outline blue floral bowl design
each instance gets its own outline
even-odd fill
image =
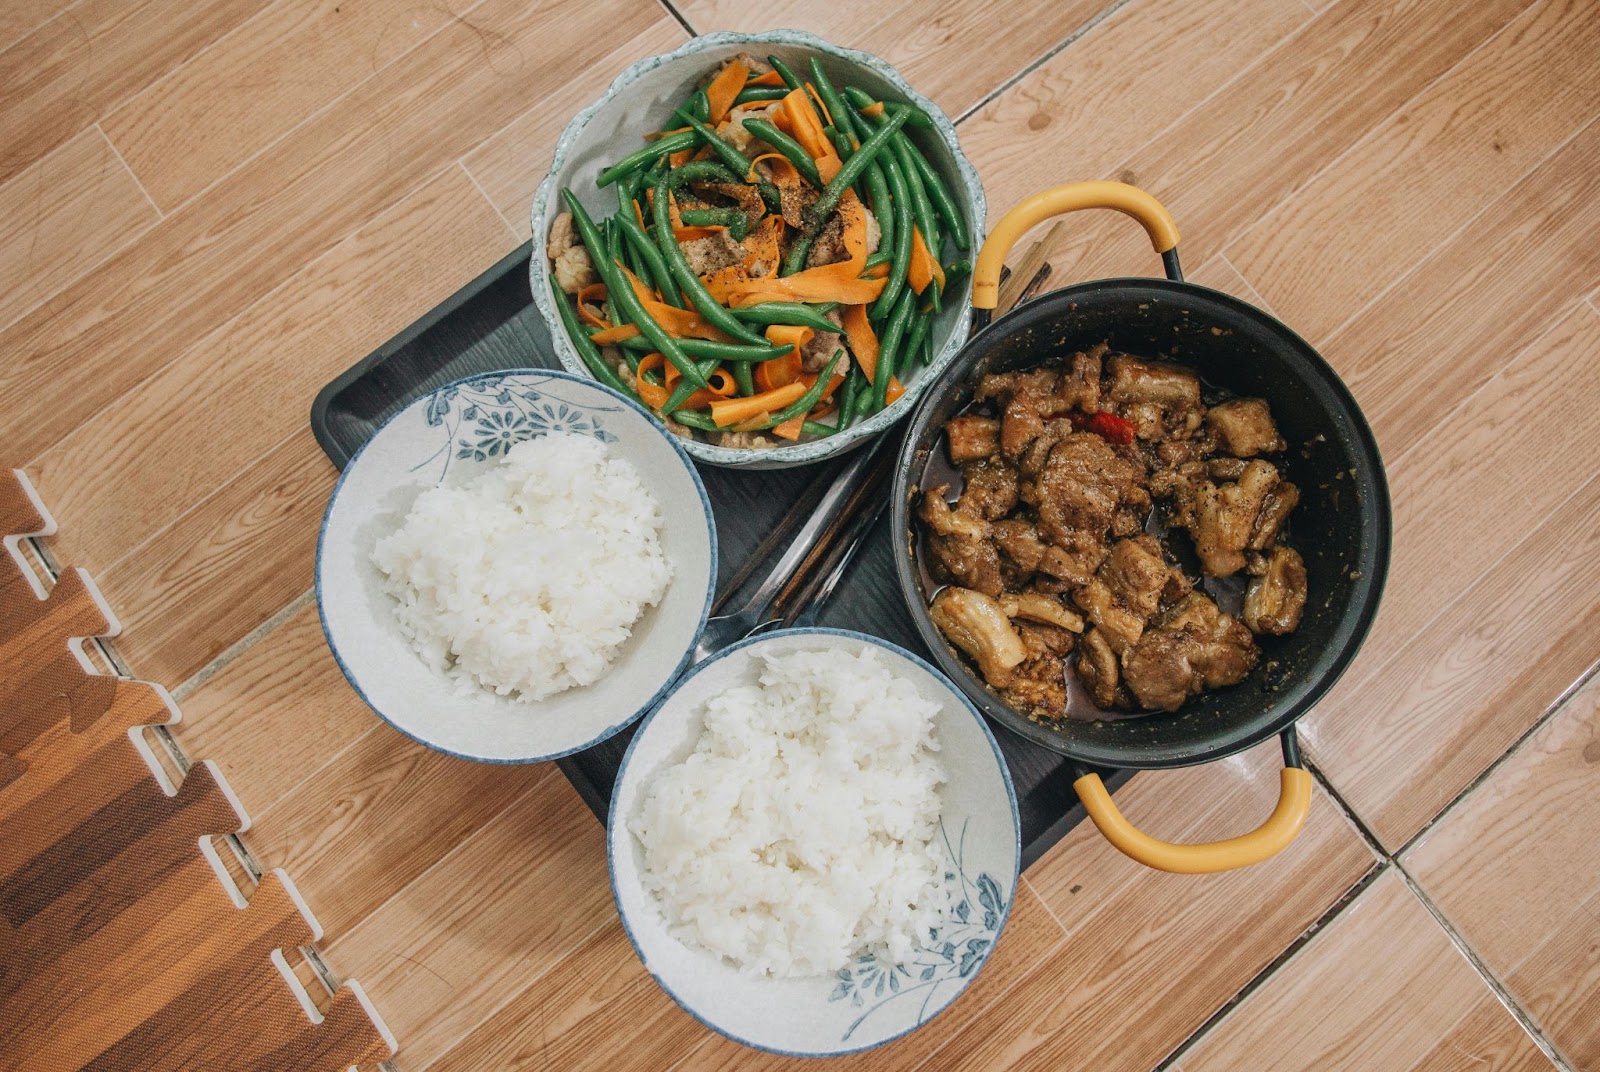
[[[708,498],[693,464],[678,444],[643,407],[591,379],[546,369],[492,373],[451,383],[412,403],[386,423],[348,464],[329,501],[317,547],[316,588],[324,632],[340,669],[367,705],[402,733],[437,751],[485,762],[527,762],[554,758],[594,745],[629,725],[657,702],[683,670],[707,616],[716,578],[715,530]],[[465,687],[436,673],[413,652],[394,619],[392,603],[369,556],[377,540],[397,527],[422,489],[442,483],[460,484],[499,460],[513,444],[560,430],[600,439],[637,468],[664,511],[663,547],[675,574],[661,604],[648,608],[604,678],[530,704]]]
[[[530,219],[535,248],[530,267],[532,297],[549,327],[556,354],[564,369],[586,377],[590,374],[570,343],[556,306],[557,294],[543,246],[551,221],[564,210],[560,202],[561,187],[571,187],[593,214],[610,214],[617,204],[612,189],[598,190],[593,181],[602,169],[638,145],[643,132],[659,129],[696,84],[723,61],[739,53],[776,54],[800,70],[816,55],[835,81],[847,81],[885,99],[911,102],[926,111],[935,123],[934,131],[909,130],[966,213],[975,245],[970,254],[974,258],[985,231],[986,203],[979,175],[960,148],[954,125],[937,105],[917,91],[886,61],[869,53],[837,46],[801,30],[781,29],[756,34],[712,33],[694,38],[673,52],[643,59],[620,74],[601,98],[574,117],[557,143],[551,169],[536,192]],[[945,296],[943,312],[933,325],[934,355],[928,366],[902,377],[907,394],[894,406],[833,436],[792,445],[769,448],[733,448],[685,440],[685,449],[696,459],[718,466],[762,469],[790,467],[820,461],[856,447],[881,433],[911,411],[924,387],[935,382],[969,336],[970,279]]]
[[[889,642],[863,634],[824,628],[775,631],[734,645],[691,670],[643,722],[622,762],[608,817],[608,858],[613,890],[622,922],[644,966],[671,997],[705,1025],[742,1044],[790,1056],[834,1056],[878,1047],[919,1028],[948,1006],[975,978],[998,942],[1011,908],[1020,871],[1020,828],[1013,785],[993,735],[973,705],[930,664]],[[912,680],[924,696],[940,705],[936,726],[946,778],[938,843],[944,852],[951,907],[940,925],[906,963],[892,964],[866,954],[833,975],[796,979],[754,978],[703,949],[691,947],[672,934],[662,911],[639,877],[642,847],[627,826],[645,783],[655,771],[688,755],[701,729],[700,709],[708,697],[756,678],[755,656],[832,647],[853,654],[869,646],[877,648],[895,672]]]

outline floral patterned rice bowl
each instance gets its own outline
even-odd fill
[[[732,646],[693,669],[641,725],[622,763],[608,817],[608,854],[613,890],[623,924],[644,966],[668,994],[705,1025],[744,1045],[790,1056],[833,1056],[875,1048],[916,1030],[948,1006],[977,975],[999,939],[1012,905],[1020,869],[1020,826],[1011,778],[987,724],[966,698],[930,664],[891,643],[864,634],[826,629],[793,629],[765,634]],[[754,655],[834,648],[853,654],[875,646],[896,673],[911,680],[925,697],[939,704],[936,726],[945,773],[939,843],[944,852],[952,906],[937,930],[909,962],[896,965],[866,954],[831,976],[785,979],[750,976],[705,950],[685,944],[671,932],[661,908],[640,879],[643,849],[626,821],[637,807],[643,787],[655,771],[688,755],[701,731],[701,708],[708,697],[755,680],[758,668]]]
[[[548,369],[492,373],[448,384],[409,405],[385,424],[349,463],[329,502],[319,539],[315,584],[326,638],[341,670],[368,706],[402,733],[441,752],[486,762],[527,762],[554,758],[591,746],[619,731],[654,705],[683,670],[707,616],[716,576],[715,532],[708,498],[695,468],[676,441],[636,403],[589,379]],[[530,704],[484,690],[464,690],[426,665],[401,633],[371,553],[378,539],[397,529],[417,495],[430,485],[463,483],[495,463],[517,442],[560,431],[598,438],[635,467],[656,497],[664,515],[663,549],[673,567],[673,579],[661,604],[647,610],[603,679]]]

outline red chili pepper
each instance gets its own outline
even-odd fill
[[[1096,433],[1111,442],[1124,445],[1133,443],[1135,439],[1135,428],[1129,421],[1109,412],[1099,412],[1087,414],[1074,411],[1068,415],[1075,429]]]

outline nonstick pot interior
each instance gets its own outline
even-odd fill
[[[1279,732],[1310,708],[1349,666],[1374,617],[1387,570],[1391,519],[1386,481],[1374,439],[1351,395],[1320,355],[1279,321],[1227,295],[1194,285],[1155,279],[1121,279],[1086,283],[1051,293],[998,320],[974,337],[917,408],[900,461],[894,506],[897,578],[919,630],[941,666],[991,719],[1042,745],[1093,766],[1150,768],[1188,765],[1231,754]],[[1194,697],[1177,713],[1099,721],[1034,722],[1010,708],[939,634],[926,611],[932,592],[918,568],[913,502],[933,450],[943,451],[942,425],[969,402],[977,380],[987,373],[1030,368],[1101,342],[1135,355],[1176,360],[1193,367],[1211,386],[1266,399],[1289,448],[1282,465],[1303,496],[1290,521],[1289,540],[1306,561],[1309,597],[1300,628],[1288,637],[1261,637],[1262,663],[1244,683]]]

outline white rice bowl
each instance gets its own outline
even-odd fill
[[[482,687],[529,703],[596,681],[608,671],[641,616],[665,597],[672,571],[661,546],[663,522],[659,505],[633,466],[597,439],[569,432],[557,432],[515,444],[499,461],[460,486],[440,485],[421,492],[397,530],[379,540],[372,553],[402,631],[428,666],[455,679],[463,690]]]
[[[323,628],[335,663],[363,702],[398,731],[439,752],[483,762],[522,763],[552,759],[595,745],[625,728],[659,702],[685,667],[710,608],[717,571],[716,536],[710,503],[695,467],[676,441],[641,405],[592,380],[553,370],[525,369],[479,375],[445,384],[391,415],[348,462],[329,500],[317,546],[316,597]],[[502,455],[530,441],[567,432],[594,439],[631,466],[653,497],[660,516],[659,546],[672,575],[659,604],[646,607],[604,673],[590,684],[566,689],[538,701],[488,688],[440,670],[418,651],[396,616],[397,601],[372,555],[378,544],[400,530],[417,499],[434,488],[458,489],[502,464]]]
[[[1020,835],[1015,793],[992,732],[971,702],[927,661],[876,636],[807,627],[766,633],[731,646],[690,670],[641,724],[621,765],[607,821],[608,865],[620,918],[640,961],[666,993],[706,1026],[742,1044],[789,1056],[830,1056],[872,1049],[919,1028],[949,1006],[982,970],[1005,927],[1020,870]],[[870,788],[855,775],[872,773],[870,765],[789,791],[766,787],[755,764],[747,775],[720,760],[711,740],[746,749],[739,737],[762,716],[728,710],[715,736],[707,732],[720,696],[767,689],[768,663],[828,651],[827,676],[807,672],[804,686],[838,687],[840,717],[861,698],[835,667],[859,667],[865,651],[886,668],[852,719],[818,735],[822,749],[774,748],[784,762],[807,770],[861,756],[893,770]],[[907,878],[887,903],[857,896],[834,905],[829,881],[855,885],[885,853],[877,843],[862,850],[859,828],[875,821],[916,829],[932,807],[926,794],[934,768],[942,769],[932,843],[942,890],[925,900]],[[788,836],[782,854],[824,861],[828,875],[788,874],[793,890],[771,889],[762,916],[796,915],[793,928],[776,927],[766,918],[747,929],[736,904],[755,867],[718,852],[737,836],[754,842],[767,826]],[[738,819],[741,831],[672,830],[676,794],[704,794],[688,807],[712,809],[723,787],[702,786],[699,777],[669,774],[698,754],[739,785],[742,798],[771,807],[759,820]],[[743,967],[702,944],[690,926],[766,956],[767,964],[823,962],[841,946],[865,943],[843,968],[821,974],[765,974],[756,955]],[[669,896],[682,903],[675,910],[653,888],[668,871],[648,856],[664,852],[671,861],[682,859],[690,881]],[[924,708],[932,708],[929,756],[910,752]],[[920,772],[897,809],[884,786],[912,771]],[[901,959],[886,932],[902,928],[915,933],[908,959]],[[648,850],[635,825],[654,811],[660,829],[643,833],[661,841]],[[905,859],[914,873],[922,863],[908,836]],[[870,795],[881,799],[875,818],[860,803]],[[806,808],[803,822],[776,811]],[[904,898],[904,908],[875,908]],[[695,924],[680,921],[691,904]],[[874,927],[885,941],[871,949]],[[797,933],[813,926],[829,936]]]
[[[644,883],[659,899],[676,933],[751,973],[791,977],[833,973],[867,950],[883,950],[895,963],[905,962],[936,925],[949,897],[942,883],[943,853],[934,842],[940,811],[939,787],[944,780],[933,719],[939,709],[871,647],[852,655],[824,648],[758,657],[758,680],[714,695],[704,704],[702,733],[684,762],[660,770],[646,785],[630,824],[644,848]]]

